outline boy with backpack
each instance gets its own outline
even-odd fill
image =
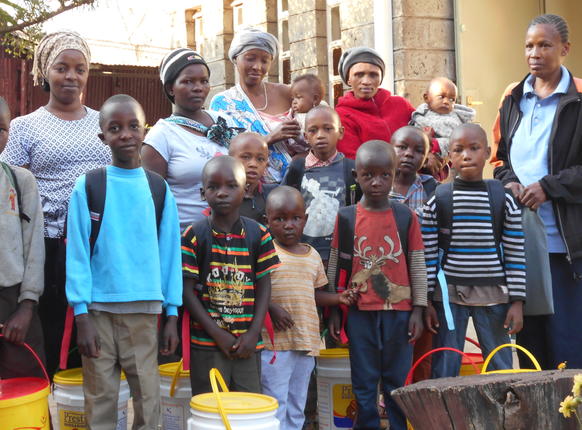
[[[337,113],[327,105],[318,105],[309,111],[305,119],[305,137],[311,149],[305,158],[298,158],[292,161],[281,184],[292,186],[301,192],[305,201],[308,218],[303,234],[303,241],[313,246],[319,253],[326,266],[328,260],[333,230],[333,225],[339,208],[355,204],[361,196],[361,192],[354,179],[352,172],[355,166],[354,161],[346,158],[337,151],[337,142],[342,138],[344,131]]]
[[[403,385],[412,360],[412,345],[422,334],[422,315],[427,303],[426,270],[420,226],[415,214],[405,205],[389,200],[397,161],[393,147],[384,141],[374,140],[363,143],[358,149],[355,162],[355,175],[365,197],[356,205],[339,209],[331,247],[328,275],[330,288],[338,292],[352,287],[358,294],[357,304],[349,308],[347,318],[347,329],[349,337],[352,389],[356,398],[358,413],[354,429],[380,429],[380,419],[377,406],[377,388],[379,383],[384,396],[391,429],[406,430],[406,421],[402,412],[390,395],[391,391]]]
[[[67,298],[74,311],[79,349],[83,357],[83,385],[88,426],[94,430],[115,428],[117,420],[117,406],[121,370],[125,372],[134,405],[134,428],[157,428],[160,414],[160,387],[157,363],[158,335],[158,316],[164,308],[168,317],[162,336],[160,351],[164,356],[173,353],[177,345],[177,308],[182,304],[182,288],[180,264],[180,230],[176,204],[167,184],[160,176],[141,167],[140,150],[144,136],[145,114],[137,101],[126,95],[117,95],[107,99],[100,111],[101,140],[112,149],[112,165],[88,172],[77,180],[70,202],[67,225]]]
[[[192,315],[190,357],[192,364],[190,371],[192,395],[210,392],[209,371],[213,368],[218,368],[230,390],[260,393],[261,350],[264,346],[260,335],[270,299],[270,272],[280,265],[270,234],[265,227],[253,220],[240,216],[239,211],[245,194],[246,174],[241,162],[230,156],[220,156],[208,161],[203,170],[203,186],[202,193],[211,208],[210,216],[186,228],[182,236],[182,263],[184,286],[183,296],[185,309]]]
[[[43,216],[40,198],[35,178],[28,170],[0,162],[0,245],[0,311],[0,326],[1,332],[7,342],[0,340],[0,378],[10,378],[35,375],[39,369],[37,363],[23,347],[17,345],[25,342],[31,346],[44,362],[44,350],[42,330],[36,307],[44,285],[44,259]],[[10,122],[10,114],[8,103],[0,96],[0,154],[7,144]]]
[[[425,244],[429,287],[429,304],[426,315],[426,326],[434,335],[434,347],[451,347],[462,350],[465,340],[468,318],[472,317],[484,357],[499,345],[510,342],[509,334],[520,332],[523,323],[522,308],[526,296],[525,275],[524,236],[522,229],[521,210],[516,204],[510,192],[497,180],[483,180],[483,168],[490,154],[485,131],[477,124],[465,124],[455,129],[451,135],[449,151],[452,165],[458,175],[454,182],[438,185],[434,195],[423,208],[422,232]],[[458,376],[461,364],[461,356],[451,351],[433,355],[433,377]],[[510,349],[502,349],[493,358],[491,368],[495,370],[512,368],[512,354]],[[438,280],[440,288],[435,288]]]

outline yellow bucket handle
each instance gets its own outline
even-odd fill
[[[222,404],[221,396],[217,385],[217,381],[220,386],[223,392],[229,392],[224,380],[218,369],[212,368],[209,373],[209,377],[212,389],[216,397],[219,413],[223,422],[225,426],[226,430],[232,430],[231,426],[226,413]]]
[[[183,368],[183,359],[181,359],[178,363],[178,367],[177,365],[176,370],[174,373],[171,384],[169,393],[172,398],[174,397],[178,378]]]
[[[507,373],[521,373],[541,371],[541,367],[535,357],[525,348],[520,345],[516,344],[508,343],[499,346],[492,351],[487,357],[484,362],[482,369],[482,374]],[[515,348],[523,352],[531,361],[534,365],[535,369],[506,369],[490,371],[486,370],[491,360],[496,353],[500,350],[507,347]]]

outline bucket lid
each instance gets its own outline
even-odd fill
[[[267,395],[243,392],[223,392],[219,393],[224,409],[227,414],[251,414],[269,412],[278,409],[278,403],[276,399]],[[204,393],[191,398],[190,407],[195,410],[206,412],[219,413],[217,403],[216,394],[212,393]]]
[[[180,362],[171,362],[173,363],[168,363],[160,365],[159,367],[159,371],[160,375],[173,377],[175,375],[177,368],[180,364]],[[190,373],[190,372],[191,371],[182,369],[180,373],[179,377],[188,377],[189,379]]]
[[[23,378],[18,378],[4,379],[0,380],[0,408],[12,407],[35,401],[48,396],[49,392],[49,385],[48,381],[42,378],[30,377],[25,377]]]
[[[83,381],[82,368],[73,368],[69,369],[60,371],[54,375],[53,381],[58,384],[65,385],[82,385]],[[122,370],[121,375],[121,380],[125,380],[127,378]]]
[[[320,351],[320,358],[349,358],[349,349],[347,348],[332,348],[330,349],[325,349]]]

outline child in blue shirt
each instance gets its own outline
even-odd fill
[[[157,331],[158,316],[164,307],[168,318],[162,337],[161,353],[167,355],[174,352],[178,342],[177,329],[177,308],[182,304],[182,289],[179,224],[176,203],[166,183],[161,178],[141,168],[140,151],[144,135],[145,115],[137,100],[125,95],[116,95],[105,101],[100,113],[101,140],[111,148],[113,160],[105,169],[105,193],[102,213],[90,209],[94,203],[90,186],[99,185],[88,180],[93,171],[77,179],[69,204],[67,242],[67,298],[74,311],[78,334],[77,339],[82,358],[86,417],[91,429],[111,429],[116,427],[120,372],[124,370],[131,391],[137,428],[157,428],[160,410],[157,359],[158,340]],[[153,184],[156,180],[165,192],[162,210],[158,220]],[[95,222],[101,222],[99,233],[95,238]]]

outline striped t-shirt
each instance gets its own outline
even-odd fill
[[[212,247],[209,267],[205,270],[208,274],[204,282],[199,278],[200,274],[196,254],[204,250],[198,250],[196,237],[192,226],[187,227],[182,236],[182,261],[183,275],[194,279],[198,285],[195,293],[210,316],[219,326],[238,337],[247,331],[254,317],[256,281],[269,273],[280,265],[270,234],[262,224],[260,230],[262,235],[258,255],[252,255],[247,246],[246,233],[240,220],[234,226],[231,233],[224,233],[212,228]],[[193,320],[191,327],[191,338],[192,346],[213,348],[217,347],[216,343],[205,331],[199,323]],[[263,347],[261,338],[259,340],[258,349]],[[256,270],[252,271],[253,263],[251,257],[255,259],[254,264]]]
[[[503,231],[500,243],[503,255],[502,259],[496,245],[491,205],[485,181],[469,182],[457,178],[454,183],[452,200],[453,204],[451,236],[450,245],[445,258],[443,269],[449,284],[465,286],[507,286],[510,300],[525,300],[526,293],[525,282],[525,269],[524,236],[522,228],[521,210],[516,204],[510,192],[506,190]],[[439,231],[436,200],[434,196],[424,205],[422,227],[427,269],[429,295],[434,291],[438,266],[438,241]]]

